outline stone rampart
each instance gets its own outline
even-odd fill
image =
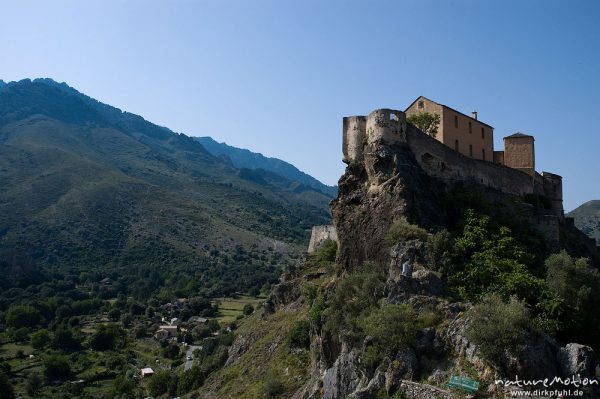
[[[308,253],[313,253],[317,251],[319,247],[326,239],[330,239],[336,242],[338,241],[336,229],[333,225],[323,225],[321,226],[313,226],[312,230],[311,237],[308,249]]]

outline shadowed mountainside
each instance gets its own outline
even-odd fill
[[[213,155],[194,139],[153,124],[138,116],[96,101],[63,83],[59,84],[49,78],[0,84],[0,193],[0,252],[15,251],[34,260],[36,264],[61,268],[96,269],[139,268],[141,273],[149,273],[150,269],[170,267],[205,273],[203,284],[217,291],[224,285],[230,290],[241,290],[257,284],[256,280],[273,280],[279,273],[278,267],[308,241],[308,231],[313,224],[325,223],[330,219],[328,208],[329,197],[313,189],[296,190],[291,180],[265,172],[237,169],[228,162]],[[252,251],[260,255],[250,261],[246,259]]]
[[[262,169],[293,180],[304,185],[312,188],[332,198],[337,195],[337,187],[328,186],[309,175],[301,171],[294,166],[282,160],[276,158],[266,157],[262,154],[231,146],[225,143],[219,143],[210,137],[194,137],[199,142],[212,154],[216,156],[223,156],[230,160],[234,167],[250,169]]]

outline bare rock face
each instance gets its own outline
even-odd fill
[[[445,224],[445,214],[442,210],[437,184],[421,169],[409,147],[404,143],[387,144],[372,142],[364,147],[364,162],[350,162],[339,182],[338,196],[331,204],[334,223],[338,234],[339,253],[338,258],[338,274],[342,274],[360,265],[365,260],[389,262],[389,255],[385,237],[391,224],[395,219],[403,218],[419,220],[423,224]]]
[[[264,303],[265,313],[270,315],[280,307],[288,305],[299,299],[301,295],[299,284],[294,280],[281,282],[273,287],[268,298]]]
[[[374,398],[377,393],[383,386],[385,382],[385,376],[383,372],[377,370],[374,377],[368,381],[368,384],[364,387],[360,387],[354,392],[348,396],[348,399],[369,399]]]
[[[413,273],[412,278],[411,284],[412,292],[416,294],[432,296],[440,296],[443,292],[443,287],[441,279],[439,274],[430,270],[419,270]]]
[[[558,355],[560,371],[564,378],[568,378],[572,376],[580,376],[583,378],[600,379],[600,368],[597,357],[593,349],[588,346],[582,345],[575,343],[569,343],[564,348],[560,348]]]
[[[558,347],[554,341],[544,334],[532,333],[529,337],[526,345],[523,349],[521,354],[516,358],[509,359],[509,368],[512,374],[518,375],[523,378],[533,379],[536,380],[546,378],[551,378],[560,375],[557,358]]]
[[[357,371],[357,357],[354,351],[348,352],[344,350],[337,359],[332,367],[326,370],[323,377],[323,399],[337,399],[346,398],[353,393],[359,384],[359,375]]]
[[[417,355],[413,349],[409,348],[398,353],[394,359],[390,363],[385,374],[385,388],[388,393],[395,392],[399,389],[401,382],[405,379],[410,380],[416,377],[419,371],[419,363]]]

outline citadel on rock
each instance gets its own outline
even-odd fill
[[[404,111],[389,109],[378,109],[365,116],[351,116],[343,118],[343,161],[349,165],[364,162],[368,149],[370,144],[406,145],[414,155],[416,162],[425,173],[437,180],[452,185],[459,183],[475,183],[509,195],[522,196],[533,195],[541,197],[547,201],[548,213],[533,217],[533,223],[544,235],[551,247],[559,242],[559,224],[573,225],[573,219],[564,217],[562,186],[562,177],[554,173],[544,172],[538,173],[535,169],[535,157],[534,136],[518,133],[504,137],[504,151],[494,150],[493,143],[494,127],[477,119],[477,111],[468,116],[445,105],[437,103],[421,95]],[[417,128],[408,128],[407,117],[425,112],[439,116],[439,125],[435,136],[428,135]],[[314,252],[322,241],[328,238],[337,241],[334,226],[314,226],[309,251]],[[368,188],[374,195],[379,188],[376,184]]]

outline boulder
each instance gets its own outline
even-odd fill
[[[587,378],[600,379],[600,369],[597,356],[591,347],[575,343],[569,343],[558,351],[558,356],[559,366],[561,374],[565,379],[574,376],[581,376],[581,378]]]
[[[417,376],[419,371],[419,364],[417,356],[413,349],[409,348],[408,349],[398,352],[395,358],[391,361],[385,374],[385,387],[387,392],[393,392],[397,391],[403,379],[407,379],[410,380]]]
[[[273,287],[269,296],[264,304],[265,314],[271,314],[281,307],[288,305],[300,298],[301,294],[298,282],[293,280],[281,282]]]
[[[413,271],[411,284],[412,292],[420,295],[437,296],[441,295],[443,292],[443,287],[441,279],[438,273],[434,272],[430,270],[418,270],[414,272]]]

